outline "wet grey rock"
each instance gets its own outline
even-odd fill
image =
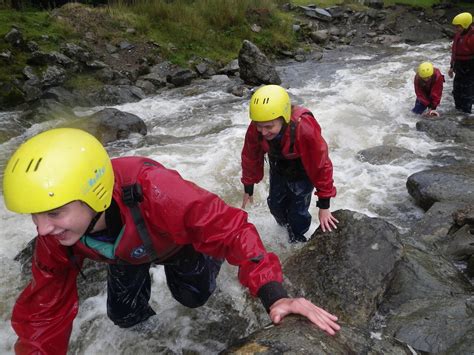
[[[458,143],[463,143],[471,146],[474,145],[474,130],[470,127],[461,125],[457,122],[449,119],[443,120],[421,120],[416,123],[416,129],[419,131],[426,132],[429,136],[437,141],[444,142],[442,141],[453,140]]]
[[[146,96],[144,92],[139,88],[135,86],[127,85],[105,85],[96,92],[89,95],[89,100],[96,103],[97,105],[104,104],[116,105],[125,103],[130,102],[135,102],[144,99]]]
[[[171,73],[172,74],[167,75],[166,80],[170,83],[177,87],[189,85],[190,84],[192,80],[196,78],[196,75],[192,70],[179,68]]]
[[[248,40],[244,40],[238,56],[238,62],[240,70],[240,78],[247,84],[253,85],[270,84],[281,84],[281,80],[275,68],[269,60],[257,46]]]
[[[59,86],[55,87],[51,87],[44,91],[41,97],[44,99],[51,99],[56,101],[67,106],[74,107],[74,106],[78,101],[76,96],[68,90],[66,88]]]
[[[470,352],[458,352],[453,349],[474,349],[474,337],[470,336],[474,333],[474,319],[472,310],[468,306],[470,296],[467,294],[462,296],[456,295],[435,299],[426,294],[427,298],[414,300],[410,300],[399,309],[396,315],[391,318],[385,331],[386,334],[393,334],[393,337],[401,341],[409,344],[415,350],[423,353],[436,354],[444,353],[449,354],[467,354]]]
[[[155,92],[156,92],[156,88],[153,84],[152,82],[145,80],[140,80],[140,79],[136,81],[135,85],[139,88],[143,90],[146,94],[151,94]]]
[[[472,286],[451,261],[439,254],[435,254],[431,251],[424,251],[417,248],[405,245],[403,256],[394,271],[394,275],[389,288],[382,303],[382,309],[385,309],[387,313],[395,315],[393,319],[397,319],[398,310],[401,306],[414,300],[423,300],[430,299],[434,300],[450,298],[454,295],[469,295],[473,290]],[[390,325],[390,318],[386,323]]]
[[[62,126],[82,129],[87,131],[95,136],[104,144],[121,139],[126,139],[133,133],[137,133],[143,136],[147,134],[147,127],[143,120],[139,117],[133,114],[125,112],[112,108],[106,108],[90,116],[84,117],[68,122]]]
[[[416,200],[417,204],[426,210],[430,208],[433,203],[437,201],[457,201],[470,203],[474,203],[474,164],[467,164],[465,165],[458,165],[443,167],[438,167],[416,173],[410,176],[407,181],[407,188],[410,195]]]
[[[445,255],[455,260],[460,261],[469,260],[474,254],[474,225],[470,225],[466,224],[454,233],[451,234],[438,243],[438,247],[442,250],[443,255]]]
[[[308,243],[301,249],[288,258],[284,264],[284,272],[289,281],[288,288],[294,296],[303,296],[326,309],[337,314],[340,319],[353,325],[360,326],[367,324],[375,312],[388,286],[393,275],[393,270],[401,255],[401,246],[397,229],[390,224],[380,219],[368,217],[362,214],[346,210],[340,210],[333,213],[339,221],[338,227],[335,231],[328,233],[323,233],[318,229]]]
[[[405,148],[395,146],[387,145],[378,146],[362,150],[358,152],[358,159],[364,162],[367,162],[374,165],[391,164],[398,162],[404,162],[412,160],[417,157],[412,151]]]
[[[160,73],[154,72],[152,70],[152,72],[146,75],[140,76],[139,79],[143,81],[147,81],[153,84],[156,88],[160,88],[165,87],[167,82],[166,80],[166,76],[164,76]]]
[[[408,346],[399,341],[389,337],[383,337],[379,340],[372,337],[368,331],[348,324],[343,324],[342,329],[336,336],[332,337],[327,335],[315,327],[310,325],[308,321],[302,319],[294,316],[288,316],[281,325],[275,326],[270,326],[258,331],[239,341],[220,353],[222,355],[239,354],[262,354],[269,355],[292,354],[312,354],[316,355],[337,354],[376,354],[399,355],[412,355]]]
[[[217,71],[219,73],[217,74],[235,75],[239,72],[240,66],[239,68],[239,63],[238,59],[235,59],[231,61],[226,65],[222,68]]]

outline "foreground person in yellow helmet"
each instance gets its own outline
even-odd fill
[[[442,95],[444,78],[439,69],[434,67],[432,63],[428,62],[423,62],[418,66],[414,81],[414,85],[416,96],[415,106],[411,111],[417,114],[422,114],[426,116],[440,116],[436,109],[440,102]]]
[[[276,85],[267,85],[260,88],[252,95],[249,110],[251,122],[247,130],[241,156],[242,174],[241,180],[244,186],[242,209],[252,200],[254,185],[263,179],[264,171],[264,156],[268,155],[270,167],[270,192],[267,200],[270,211],[278,223],[287,229],[290,243],[306,242],[305,234],[310,227],[311,219],[309,209],[313,188],[318,198],[319,216],[320,226],[323,231],[331,231],[338,222],[330,211],[330,198],[337,194],[333,182],[333,166],[328,154],[328,147],[321,134],[321,128],[310,111],[302,107],[292,107],[289,95],[283,87]]]
[[[151,282],[149,269],[152,264],[163,264],[169,289],[176,300],[187,307],[194,308],[204,304],[216,288],[216,279],[223,260],[239,267],[239,280],[253,295],[259,297],[274,323],[278,323],[288,314],[301,314],[332,336],[340,329],[336,317],[303,298],[290,299],[282,285],[281,266],[277,256],[266,251],[255,227],[247,221],[247,214],[240,209],[230,207],[215,195],[182,178],[176,171],[167,169],[156,161],[142,157],[123,157],[110,160],[103,146],[91,135],[81,130],[63,128],[46,131],[30,139],[18,148],[5,167],[3,188],[6,207],[13,212],[31,214],[38,233],[32,263],[32,280],[16,301],[12,316],[12,325],[19,338],[14,346],[16,354],[66,354],[73,323],[78,311],[78,297],[76,280],[85,258],[108,263],[107,294],[107,315],[117,326],[127,328],[146,320],[155,313],[149,305]]]
[[[457,32],[454,37],[452,45],[452,53],[449,73],[447,74],[452,78],[454,74],[453,88],[453,96],[455,103],[456,109],[466,113],[471,113],[474,99],[474,30],[472,14],[467,12],[456,15],[451,23],[457,27]]]

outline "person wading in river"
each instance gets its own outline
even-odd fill
[[[117,326],[127,328],[144,321],[155,314],[149,303],[151,288],[149,269],[152,264],[163,264],[169,289],[176,300],[187,307],[199,307],[205,303],[216,288],[216,278],[224,260],[239,267],[239,281],[261,300],[272,321],[277,324],[288,314],[301,314],[328,334],[333,335],[340,329],[336,317],[303,298],[289,298],[282,284],[282,269],[277,255],[266,251],[255,227],[247,221],[247,212],[227,205],[217,196],[182,178],[176,171],[168,169],[156,161],[143,157],[122,157],[111,160],[104,148],[92,135],[78,129],[62,128],[43,132],[28,140],[15,151],[4,170],[3,192],[6,206],[9,210],[19,213],[31,214],[38,233],[32,263],[32,280],[16,301],[12,316],[12,325],[19,338],[14,346],[16,354],[66,354],[73,321],[78,311],[78,298],[76,280],[85,258],[108,263],[107,292],[107,315]]]
[[[454,37],[452,45],[452,53],[450,67],[448,74],[451,79],[454,74],[453,89],[453,95],[456,109],[466,113],[471,113],[474,99],[474,29],[472,16],[469,12],[464,12],[454,17],[452,24],[456,26],[457,32]]]
[[[435,68],[431,62],[423,62],[418,66],[414,81],[414,85],[416,96],[415,106],[411,111],[417,114],[422,114],[425,116],[434,116],[439,117],[439,114],[436,109],[441,100],[443,88],[444,78],[439,69]],[[427,108],[429,110],[425,112]]]
[[[285,89],[277,85],[267,85],[258,89],[251,97],[249,111],[251,122],[247,130],[241,156],[242,174],[241,182],[244,186],[242,208],[245,208],[248,202],[253,202],[254,185],[263,179],[265,154],[268,155],[270,167],[270,191],[267,201],[270,211],[277,223],[287,229],[290,243],[307,242],[304,234],[308,231],[311,221],[309,209],[313,188],[319,199],[316,205],[319,209],[319,220],[322,231],[330,231],[336,227],[337,220],[330,211],[330,198],[337,194],[333,182],[333,166],[328,154],[328,147],[321,134],[321,129],[313,115],[307,108],[291,106],[290,98]]]

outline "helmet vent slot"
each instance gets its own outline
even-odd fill
[[[98,184],[93,190],[93,192],[97,195],[98,199],[101,199],[106,195],[107,191],[103,185],[102,184]]]
[[[263,100],[263,104],[268,104],[269,103],[269,99],[271,98],[268,97]]]
[[[257,98],[254,99],[254,104],[258,104],[259,99]]]
[[[13,166],[13,167],[11,171],[13,174],[19,162],[19,159],[17,159]]]
[[[34,171],[37,171],[42,161],[42,158],[40,158],[37,162],[35,166]]]
[[[25,172],[26,172],[28,173],[34,161],[34,159],[31,159],[27,167]]]
[[[36,161],[36,165],[35,163],[35,159],[31,159],[27,167],[25,172],[27,173],[31,171],[30,170],[31,168],[33,172],[36,172],[39,168],[40,165],[42,161],[42,158],[41,158]],[[15,165],[16,167],[16,164]]]

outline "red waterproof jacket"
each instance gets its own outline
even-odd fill
[[[451,68],[453,68],[456,61],[466,61],[474,59],[474,27],[472,24],[466,31],[458,32],[455,34],[452,45]]]
[[[290,153],[290,129],[286,129],[281,140],[282,154],[285,159],[294,159],[301,158],[302,163],[306,174],[316,189],[315,194],[320,198],[328,198],[336,196],[336,189],[333,183],[333,166],[328,154],[328,146],[321,134],[321,129],[314,117],[308,109],[301,107],[293,107],[292,110],[291,120],[297,124],[293,153]],[[244,145],[241,156],[242,174],[241,182],[245,185],[250,185],[258,183],[263,179],[264,171],[264,155],[269,152],[270,148],[268,143],[257,130],[257,127],[253,121],[249,126],[246,133]]]
[[[418,100],[424,105],[434,110],[439,104],[442,96],[444,77],[441,73],[439,69],[434,68],[434,72],[432,77],[426,81],[420,78],[417,73],[414,80],[415,93]]]
[[[73,251],[78,263],[73,263],[67,252],[67,247],[60,245],[55,238],[48,236],[37,236],[32,263],[32,280],[19,297],[14,307],[12,318],[12,325],[18,337],[15,347],[16,354],[66,354],[73,321],[78,311],[78,297],[76,283],[79,268],[85,257],[114,264],[118,259],[134,264],[149,262],[147,256],[141,256],[134,252],[143,245],[135,227],[129,208],[124,205],[121,196],[121,185],[129,183],[139,183],[142,188],[144,200],[140,204],[140,208],[155,249],[158,255],[168,252],[180,245],[192,244],[195,250],[217,258],[225,259],[231,264],[239,267],[238,277],[241,283],[249,289],[252,295],[261,297],[262,286],[276,284],[281,287],[282,277],[281,265],[277,256],[266,251],[254,226],[247,221],[247,215],[245,211],[228,206],[217,196],[184,179],[175,171],[167,169],[153,160],[137,157],[112,159],[115,176],[113,199],[118,204],[124,226],[124,232],[116,244],[115,259],[108,259],[96,251],[87,247],[80,241],[73,246]],[[271,293],[272,287],[262,287]]]

